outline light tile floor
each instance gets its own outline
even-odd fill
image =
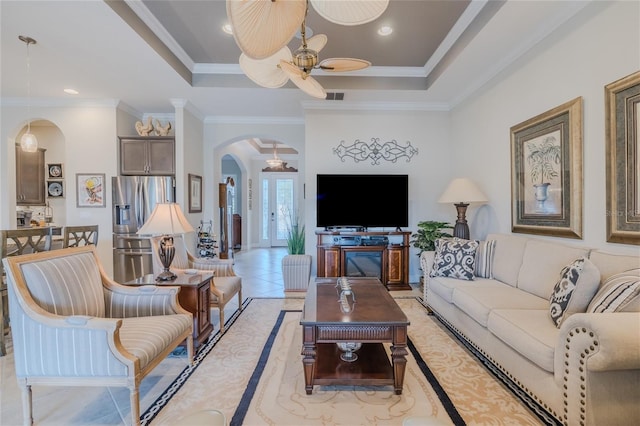
[[[34,423],[43,425],[130,425],[129,412],[129,392],[127,388],[47,387],[40,386],[33,389]],[[235,253],[234,271],[242,278],[243,298],[288,297],[304,297],[304,292],[285,292],[282,279],[281,262],[286,253],[286,248],[258,248]],[[0,358],[0,425],[7,426],[22,424],[22,406],[20,392],[16,381],[11,341],[9,337],[8,346],[8,355]],[[162,390],[166,388],[175,375],[166,372],[175,370],[176,374],[186,366],[186,358],[169,358],[159,365],[166,365],[155,369],[165,371],[164,376],[151,374],[144,379],[140,387],[141,410],[150,405]],[[392,292],[399,296],[421,296],[418,286],[412,285],[412,291]],[[225,318],[230,318],[237,308],[237,304],[232,300],[225,306]],[[216,309],[212,309],[211,318],[215,333],[219,331],[219,316]]]

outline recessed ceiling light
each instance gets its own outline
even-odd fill
[[[67,89],[64,89],[64,92],[71,95],[76,95],[80,93],[77,90],[69,88],[65,88]]]
[[[227,34],[231,35],[233,32],[231,24],[227,23],[223,25],[222,30]]]
[[[378,31],[377,31],[379,35],[383,36],[387,36],[391,34],[393,32],[393,28],[389,26],[383,26],[381,27],[380,27]]]

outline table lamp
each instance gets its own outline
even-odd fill
[[[454,203],[457,210],[458,217],[453,230],[453,236],[458,238],[469,239],[470,234],[466,218],[466,209],[470,203],[484,203],[488,201],[486,195],[478,188],[474,182],[467,178],[456,178],[450,182],[448,186],[439,199],[438,203]]]
[[[155,207],[149,218],[137,232],[137,234],[156,235],[163,235],[158,250],[159,256],[164,269],[156,278],[157,281],[169,281],[175,279],[176,275],[169,270],[175,254],[175,248],[173,244],[173,235],[194,232],[193,228],[187,220],[178,204],[174,203],[158,203]]]

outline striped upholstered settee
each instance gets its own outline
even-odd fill
[[[193,361],[192,315],[178,304],[177,295],[180,287],[134,286],[130,287],[118,284],[106,276],[93,245],[18,256],[3,259],[7,276],[11,328],[17,380],[22,392],[24,424],[33,424],[31,385],[121,386],[130,388],[131,424],[139,424],[139,384],[145,376],[186,339],[189,361]]]

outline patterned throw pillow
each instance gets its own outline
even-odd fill
[[[496,240],[487,240],[485,241],[480,241],[476,251],[474,273],[476,277],[487,278],[493,279],[493,262]]]
[[[556,284],[550,298],[550,315],[557,328],[560,328],[562,322],[572,314],[578,312],[585,312],[593,296],[596,292],[600,281],[600,274],[598,269],[592,262],[585,258],[579,258],[562,269],[560,279]]]
[[[587,312],[592,313],[621,312],[636,312],[640,311],[640,268],[634,269],[613,275],[606,279],[602,286],[592,300],[588,307]]]
[[[476,251],[478,246],[478,242],[474,240],[450,239],[441,238],[435,241],[436,248],[433,268],[430,273],[431,277],[441,276],[442,277],[449,277],[468,280],[474,280],[474,268]]]

